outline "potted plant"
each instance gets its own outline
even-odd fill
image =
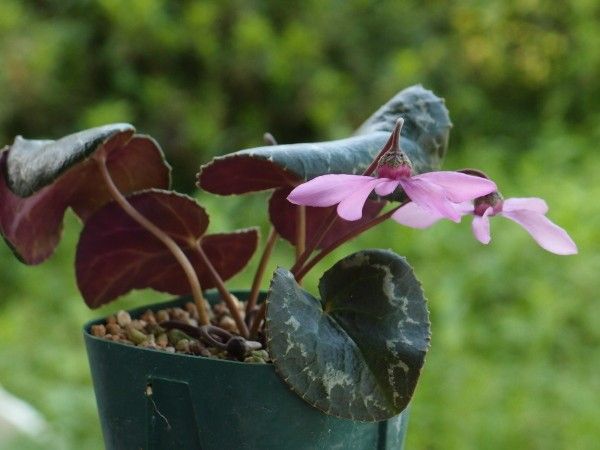
[[[428,312],[422,289],[406,259],[389,250],[368,249],[346,256],[324,272],[319,283],[319,298],[301,287],[302,279],[331,251],[387,219],[415,228],[425,228],[444,218],[458,222],[465,214],[473,217],[473,234],[483,243],[490,242],[489,218],[499,214],[522,225],[543,248],[558,254],[574,254],[577,248],[566,232],[545,217],[547,208],[542,199],[502,199],[495,184],[480,170],[438,171],[447,148],[450,121],[443,101],[418,85],[405,89],[378,110],[350,138],[322,143],[277,145],[269,134],[264,137],[269,145],[224,155],[201,167],[197,181],[201,194],[238,195],[261,190],[272,190],[267,212],[272,225],[252,285],[247,291],[231,293],[224,282],[245,267],[259,245],[257,228],[206,235],[210,217],[195,199],[169,190],[170,169],[157,142],[126,124],[113,124],[80,132],[54,141],[17,139],[0,153],[0,233],[22,262],[36,265],[49,257],[59,241],[63,214],[70,207],[84,222],[76,253],[76,279],[86,305],[95,309],[134,289],[149,287],[181,298],[91,322],[83,327],[106,447],[115,449],[222,448],[366,448],[402,448],[406,424],[406,410],[423,366],[430,339]],[[295,257],[289,266],[275,269],[267,292],[261,290],[264,272],[273,245],[283,239],[295,246]]]

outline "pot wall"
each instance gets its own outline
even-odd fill
[[[179,354],[174,354],[130,346],[92,336],[89,332],[91,325],[104,322],[100,320],[86,324],[84,333],[106,449],[190,450],[195,449],[209,450],[248,449],[325,450],[402,449],[408,416],[407,411],[387,421],[376,423],[357,422],[326,415],[312,407],[291,391],[279,377],[271,364],[250,364]],[[185,298],[151,306],[153,310],[184,303],[190,299]],[[148,307],[130,311],[132,317],[142,314]],[[244,293],[235,293],[240,298],[244,298]]]

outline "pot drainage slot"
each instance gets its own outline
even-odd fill
[[[189,385],[184,382],[159,378],[151,378],[145,388],[145,394],[147,402],[148,450],[178,450],[183,449],[198,450],[202,449],[199,436],[199,429],[192,404]]]

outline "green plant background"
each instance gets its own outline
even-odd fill
[[[543,251],[516,224],[494,219],[492,244],[485,248],[473,239],[467,219],[461,224],[444,223],[425,231],[410,230],[389,222],[347,246],[319,267],[323,269],[358,247],[387,247],[407,256],[423,283],[430,302],[433,335],[432,348],[413,402],[407,445],[409,449],[596,449],[600,416],[600,314],[596,297],[600,291],[600,197],[598,143],[600,139],[600,3],[590,0],[565,2],[492,0],[463,2],[418,1],[312,0],[304,2],[271,1],[63,0],[3,0],[0,4],[0,145],[11,143],[14,136],[53,138],[90,126],[125,120],[158,139],[175,169],[176,188],[192,192],[196,167],[213,156],[261,143],[262,132],[269,130],[283,143],[346,137],[376,108],[401,88],[419,82],[446,99],[454,125],[446,168],[479,167],[496,179],[505,196],[539,196],[549,201],[551,218],[569,231],[579,246],[579,256],[559,257]],[[102,443],[80,328],[84,321],[123,308],[166,298],[150,291],[136,293],[98,311],[89,311],[80,300],[73,276],[73,252],[80,226],[72,214],[67,217],[63,242],[50,262],[35,268],[19,265],[6,246],[0,247],[0,384],[37,407],[48,419],[51,431],[41,442],[18,439],[8,449],[101,449]],[[213,230],[247,226],[259,219],[265,236],[264,194],[241,198],[199,197],[211,214]],[[272,263],[289,266],[290,248],[282,242]],[[232,279],[231,287],[248,287],[249,274]]]

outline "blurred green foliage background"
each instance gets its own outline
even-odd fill
[[[485,248],[472,239],[469,224],[442,223],[427,231],[409,230],[389,222],[335,253],[321,268],[359,247],[389,247],[407,256],[423,283],[430,302],[433,335],[431,352],[413,402],[407,449],[596,449],[600,414],[600,315],[596,296],[600,290],[600,199],[598,143],[600,139],[600,3],[594,0],[555,2],[538,0],[446,2],[424,1],[308,0],[304,2],[271,1],[65,0],[3,0],[0,4],[0,145],[10,144],[17,133],[29,138],[56,138],[83,128],[124,120],[159,140],[174,168],[176,188],[192,193],[196,168],[212,156],[260,144],[263,131],[270,130],[281,143],[343,138],[400,89],[419,82],[446,99],[454,125],[446,168],[477,167],[492,175],[506,196],[539,196],[549,201],[551,218],[569,231],[581,250],[576,257],[559,257],[543,251],[515,224],[494,219],[492,244]],[[102,441],[80,328],[85,321],[118,309],[165,298],[161,294],[141,291],[96,312],[88,311],[78,296],[73,274],[73,255],[80,224],[69,215],[62,244],[48,264],[32,268],[18,264],[6,246],[0,247],[0,384],[40,409],[52,427],[44,443],[19,439],[8,448],[101,449]],[[249,226],[259,217],[266,233],[265,194],[241,198],[216,199],[199,195],[211,214],[213,230]],[[281,242],[273,262],[288,266],[292,250]],[[231,287],[247,287],[251,273],[232,279]]]

